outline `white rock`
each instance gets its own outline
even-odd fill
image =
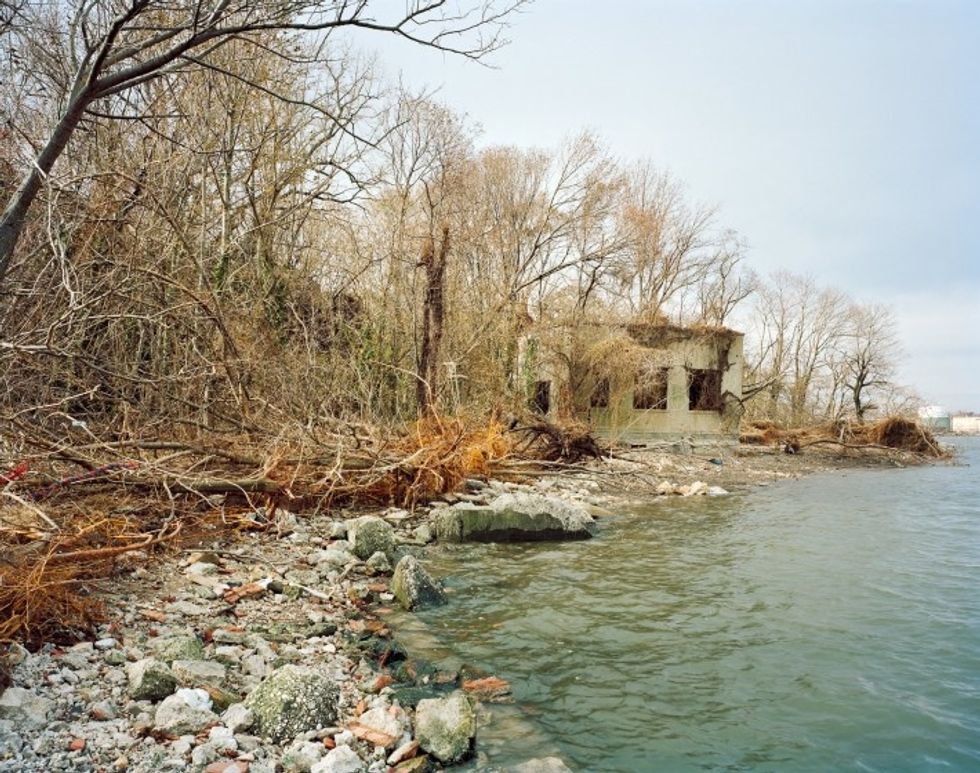
[[[386,744],[386,748],[390,749],[409,740],[407,733],[409,722],[407,717],[401,709],[379,706],[363,713],[357,720],[359,724],[372,729],[390,737],[392,743]]]
[[[219,719],[211,710],[212,702],[207,692],[201,689],[189,689],[185,688],[166,698],[157,709],[154,719],[154,726],[162,731],[177,735],[196,733],[211,723],[215,722]]]
[[[348,746],[342,746],[338,745],[335,749],[331,750],[324,758],[311,767],[310,773],[362,773],[366,770],[366,766],[357,754]]]
[[[281,761],[285,773],[309,773],[312,767],[323,758],[327,751],[323,744],[301,739],[290,745],[283,754]]]

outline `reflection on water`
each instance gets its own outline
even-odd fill
[[[581,543],[459,546],[434,551],[432,565],[454,592],[449,606],[423,613],[421,621],[440,644],[426,645],[429,655],[459,659],[511,681],[517,701],[482,732],[481,744],[498,766],[557,752],[575,769],[611,771],[755,770],[980,771],[980,479],[980,442],[962,440],[963,458],[975,465],[826,475],[726,498],[663,501],[607,520],[600,538]]]

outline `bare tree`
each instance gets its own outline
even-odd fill
[[[868,392],[891,385],[899,349],[894,317],[889,307],[877,304],[864,305],[856,304],[849,308],[846,333],[842,336],[841,361],[843,372],[843,385],[850,397],[857,420],[863,422],[868,411],[877,408],[869,401]]]
[[[306,0],[231,2],[227,0],[180,0],[164,6],[150,0],[94,0],[63,5],[27,0],[20,5],[5,4],[3,20],[7,27],[0,44],[14,74],[14,87],[38,111],[54,106],[51,125],[40,140],[16,191],[11,196],[0,219],[0,284],[4,280],[32,203],[77,129],[86,121],[144,117],[149,108],[137,89],[156,80],[178,78],[201,69],[227,73],[211,56],[232,40],[267,49],[287,61],[294,58],[290,34],[319,37],[314,45],[318,58],[327,56],[329,34],[340,30],[355,29],[393,34],[415,43],[477,59],[502,44],[501,31],[508,14],[524,0],[476,0],[468,8],[441,0],[412,0],[399,12],[384,11],[374,0],[318,2]],[[251,83],[260,92],[261,84]]]

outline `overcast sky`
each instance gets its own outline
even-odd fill
[[[783,269],[810,274],[863,300],[888,302],[896,311],[906,354],[900,377],[929,401],[954,409],[980,410],[980,0],[769,0],[538,0],[512,22],[510,45],[492,57],[495,70],[388,40],[377,50],[381,65],[410,85],[439,88],[437,98],[482,126],[482,143],[552,147],[584,128],[596,130],[621,159],[649,158],[685,182],[691,199],[718,206],[720,223],[738,230],[749,243],[749,265],[761,272]]]

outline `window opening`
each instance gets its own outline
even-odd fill
[[[534,392],[531,403],[531,409],[541,414],[547,414],[550,409],[550,400],[551,382],[547,380],[540,380],[535,382],[534,388]]]
[[[667,410],[668,382],[668,368],[653,368],[638,373],[636,377],[633,394],[633,408],[639,410]]]
[[[712,369],[688,369],[688,404],[689,410],[708,411],[718,411],[722,409],[721,385],[721,371]]]

